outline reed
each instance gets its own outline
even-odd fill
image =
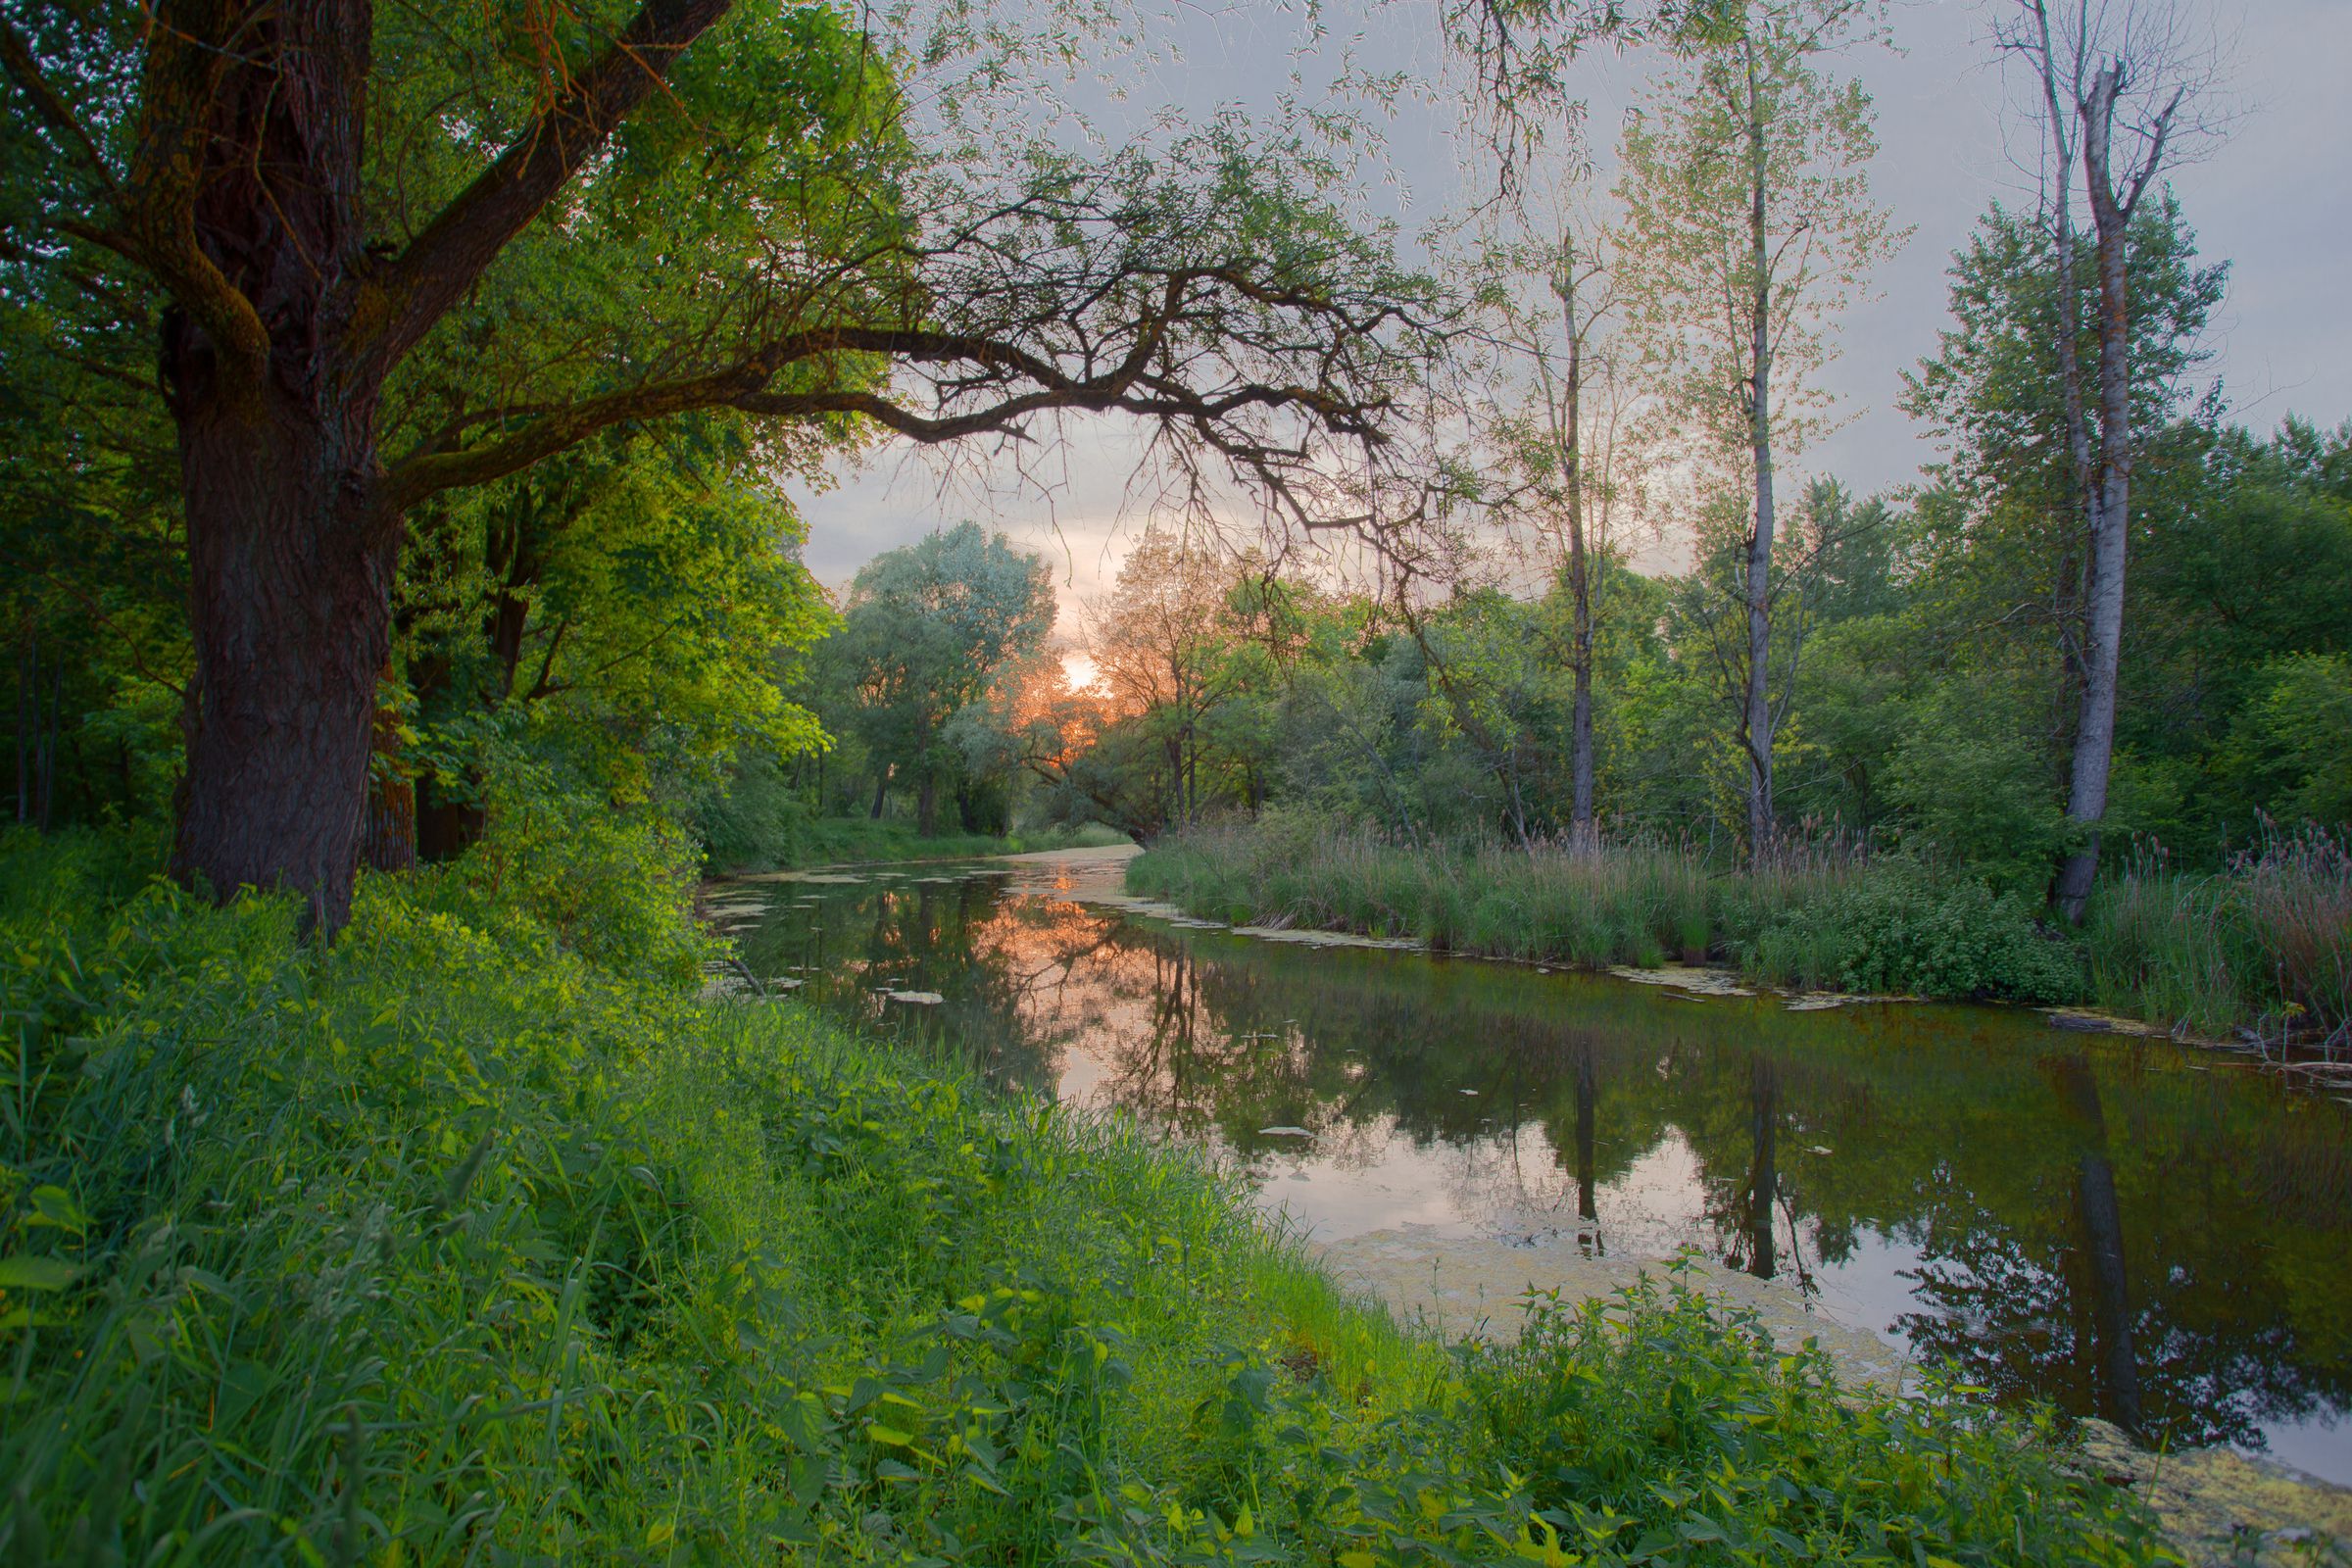
[[[2267,1043],[2339,1054],[2352,1048],[2352,853],[2340,838],[2315,826],[2289,831],[2267,821],[2257,844],[2210,875],[2174,872],[2161,844],[2138,846],[2120,872],[2102,885],[2087,911],[2084,929],[2092,986],[2102,1004],[2201,1034],[2242,1033]]]
[[[1419,938],[1435,950],[1563,964],[1654,966],[1668,960],[1732,962],[1752,979],[1788,987],[2043,1001],[2070,1000],[2082,983],[2069,948],[2043,931],[2022,900],[1997,898],[1971,880],[1904,859],[1873,857],[1860,841],[1831,833],[1791,833],[1749,868],[1714,866],[1693,847],[1642,841],[1582,846],[1550,841],[1416,846],[1358,831],[1327,829],[1277,817],[1266,830],[1222,825],[1166,839],[1130,864],[1129,886],[1219,919]]]

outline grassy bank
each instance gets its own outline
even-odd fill
[[[1904,860],[1795,847],[1760,869],[1721,872],[1687,851],[1631,845],[1584,855],[1545,845],[1417,848],[1278,820],[1263,828],[1215,828],[1164,840],[1129,865],[1128,887],[1216,918],[1411,936],[1446,951],[1592,966],[1716,958],[1766,984],[1861,992],[2100,1004],[2201,1032],[2296,1030],[2306,1042],[2343,1041],[2352,1019],[2352,860],[2324,834],[2280,837],[2213,876],[2180,876],[2144,860],[2107,878],[2080,933],[2054,933],[2024,894],[1997,895],[1971,877]]]
[[[961,833],[920,835],[911,821],[856,816],[815,818],[796,823],[785,837],[757,851],[734,854],[712,868],[728,872],[761,871],[837,863],[939,859],[1035,852],[1079,847],[1105,847],[1130,843],[1125,835],[1101,825],[997,836]]]
[[[205,908],[149,877],[153,847],[114,838],[0,839],[0,1003],[6,1009],[0,1208],[0,1475],[9,1476],[0,1559],[143,1563],[1403,1561],[2137,1563],[2156,1559],[2132,1502],[2059,1466],[2040,1432],[2010,1418],[1843,1396],[1821,1357],[1782,1358],[1748,1327],[1672,1291],[1547,1317],[1521,1348],[1449,1357],[1344,1301],[1212,1172],[1128,1129],[985,1094],[950,1063],[913,1061],[785,1006],[699,1001],[685,854],[626,822],[552,812],[565,827],[416,879],[366,882],[352,926],[327,953],[298,946],[282,904]]]

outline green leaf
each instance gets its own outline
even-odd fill
[[[21,1255],[0,1259],[0,1288],[34,1291],[59,1291],[65,1289],[81,1271],[79,1266],[55,1258]]]

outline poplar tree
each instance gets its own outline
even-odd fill
[[[2132,361],[2132,252],[2134,217],[2183,146],[2220,128],[2199,108],[2222,74],[2217,53],[2198,43],[2180,8],[2163,0],[2011,0],[1995,25],[1995,42],[2006,57],[2025,64],[2033,83],[2032,117],[2039,122],[2044,181],[2042,216],[2049,234],[2062,314],[2053,333],[2080,525],[2069,537],[2082,540],[2081,627],[2067,649],[2081,699],[2069,765],[2067,815],[2076,837],[2054,882],[2053,903],[2070,921],[2080,921],[2096,874],[2115,748],[2135,449],[2134,399],[2144,373]],[[2096,289],[2094,349],[2087,365],[2081,350],[2077,230],[2072,201],[2079,187],[2092,220],[2088,252]],[[2061,580],[2071,599],[2078,585],[2071,559]]]
[[[1620,193],[1628,218],[1618,279],[1630,327],[1643,346],[1675,442],[1708,483],[1746,494],[1740,591],[1746,631],[1736,730],[1745,760],[1748,852],[1764,854],[1774,833],[1773,740],[1788,692],[1776,705],[1770,681],[1777,469],[1828,427],[1828,401],[1817,377],[1833,354],[1830,324],[1867,286],[1871,270],[1905,238],[1871,200],[1864,168],[1876,151],[1871,103],[1857,82],[1826,75],[1818,62],[1846,45],[1875,13],[1866,0],[1733,0],[1701,8],[1673,36],[1674,65],[1623,137]]]

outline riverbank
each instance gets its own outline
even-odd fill
[[[1130,843],[1124,834],[1097,825],[996,836],[964,833],[921,835],[909,821],[851,816],[817,818],[797,823],[789,836],[765,847],[760,855],[738,858],[712,869],[724,875],[802,869],[831,864],[896,862],[1001,856],[1079,848],[1104,848]]]
[[[1127,866],[1128,890],[1217,921],[1413,940],[1437,951],[1598,968],[1655,969],[1671,961],[1726,963],[1753,984],[1794,990],[2099,1006],[2181,1034],[2352,1046],[2352,858],[2323,835],[2283,841],[2213,877],[2184,877],[2132,867],[2103,883],[2080,931],[2055,932],[2022,893],[1997,894],[1964,874],[1894,858],[1791,853],[1760,870],[1721,871],[1689,851],[1618,846],[1585,855],[1550,846],[1411,847],[1279,821],[1267,827],[1207,829],[1161,840]]]
[[[1654,1289],[1545,1314],[1519,1342],[1451,1357],[1348,1298],[1293,1245],[1263,1230],[1223,1178],[1122,1122],[1075,1118],[836,1029],[788,1004],[698,1001],[685,862],[651,877],[652,843],[494,845],[482,858],[409,879],[365,879],[352,924],[328,952],[299,944],[283,902],[206,908],[152,877],[152,847],[19,835],[0,842],[0,1001],[12,1018],[0,1312],[11,1381],[0,1462],[15,1483],[0,1548],[36,1561],[59,1549],[137,1561],[460,1561],[488,1555],[608,1561],[1394,1561],[1435,1545],[1464,1558],[1634,1561],[1676,1542],[1699,1564],[1761,1549],[1834,1563],[1917,1551],[1957,1561],[2150,1561],[2149,1521],[2121,1491],[2071,1473],[2047,1427],[1856,1395],[1825,1355],[1782,1356],[1765,1331],[1704,1298]]]

